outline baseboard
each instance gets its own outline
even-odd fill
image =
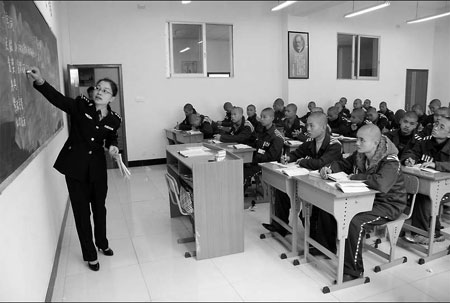
[[[132,167],[147,166],[155,165],[166,164],[166,158],[161,158],[157,159],[142,160],[132,161],[128,161],[128,167]]]
[[[51,302],[53,294],[56,278],[58,270],[58,266],[60,257],[62,244],[66,225],[70,201],[69,197],[68,196],[67,200],[63,218],[61,225],[59,237],[56,250],[55,253],[54,261],[51,274],[47,291],[45,299],[45,302]]]

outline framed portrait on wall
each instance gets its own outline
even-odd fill
[[[288,31],[288,79],[309,79],[309,34],[306,32],[302,32]]]

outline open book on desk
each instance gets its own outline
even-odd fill
[[[370,191],[370,190],[366,184],[361,180],[351,180],[349,181],[344,181],[338,182],[335,184],[336,188],[340,189],[342,192],[347,193],[363,192]]]
[[[343,181],[347,181],[349,180],[348,176],[349,175],[344,172],[340,172],[336,173],[328,174],[328,179],[329,179],[336,182]]]
[[[428,167],[424,168],[426,167],[421,167],[422,164],[415,164],[413,167],[413,168],[420,169],[420,170],[432,173],[438,173],[440,172],[436,170]]]
[[[277,170],[284,174],[288,176],[292,176],[305,175],[309,174],[309,170],[305,168],[300,167],[294,162],[283,165],[287,167],[283,167],[278,169]]]
[[[251,146],[244,144],[236,144],[232,145],[233,148],[238,149],[245,149],[252,148]]]
[[[212,155],[212,154],[208,148],[204,147],[189,147],[185,150],[182,150],[178,152],[178,153],[184,157],[205,156],[207,156]]]

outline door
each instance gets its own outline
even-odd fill
[[[428,70],[407,69],[406,80],[405,106],[405,110],[410,110],[414,104],[420,104],[426,113],[427,86],[428,82]]]
[[[128,161],[126,143],[125,116],[124,109],[122,75],[121,64],[113,65],[89,64],[91,65],[68,65],[69,83],[66,84],[66,88],[68,88],[69,96],[74,98],[82,94],[88,97],[87,88],[95,85],[97,81],[103,78],[108,78],[115,82],[118,86],[118,93],[114,101],[110,105],[112,109],[122,117],[121,125],[118,131],[118,147],[121,154],[123,162],[128,166]],[[117,168],[117,164],[107,155],[107,168]]]

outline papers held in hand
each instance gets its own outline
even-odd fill
[[[120,172],[123,177],[129,179],[131,175],[130,171],[127,168],[124,163],[123,163],[121,154],[118,154],[118,157],[115,158],[117,162],[118,166]]]

